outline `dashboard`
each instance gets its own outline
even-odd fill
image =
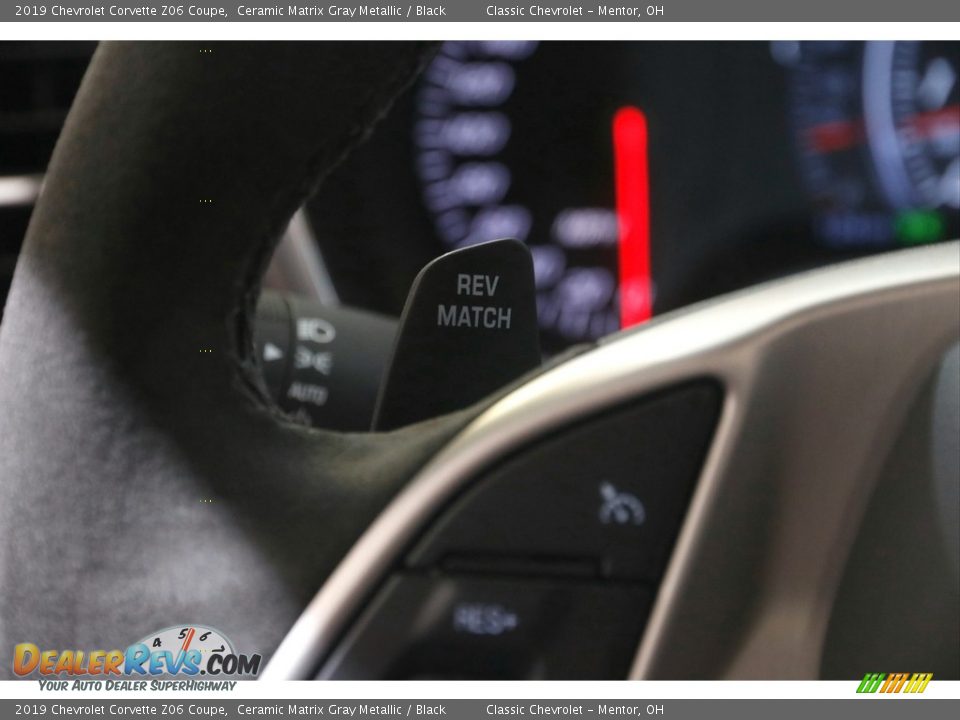
[[[506,236],[524,241],[533,255],[543,350],[549,354],[713,296],[802,270],[857,256],[956,237],[960,207],[960,116],[958,94],[960,42],[728,42],[706,43],[608,42],[447,42],[366,143],[334,172],[307,211],[342,301],[393,315],[399,314],[412,279],[425,263],[446,251]]]

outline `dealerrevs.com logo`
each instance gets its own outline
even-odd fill
[[[199,676],[215,677],[256,676],[260,671],[261,654],[237,654],[232,643],[225,635],[214,628],[193,624],[169,627],[150,634],[122,650],[116,649],[70,650],[42,649],[33,643],[20,643],[14,647],[13,670],[17,677],[39,676],[48,679],[59,678],[107,680],[124,677],[128,678],[169,676],[192,678]],[[110,682],[118,687],[107,689],[132,689]],[[58,683],[56,689],[65,689],[65,683]]]

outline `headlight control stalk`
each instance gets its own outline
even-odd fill
[[[499,240],[452,251],[430,262],[415,279],[399,321],[355,308],[322,305],[306,298],[264,291],[257,306],[255,334],[256,354],[268,392],[281,408],[309,425],[343,431],[388,430],[467,407],[538,366],[541,361],[532,258],[526,246],[515,240]]]
[[[391,318],[366,311],[342,306],[327,306],[300,296],[264,291],[256,308],[255,351],[267,389],[280,408],[309,425],[344,431],[364,431],[369,429],[379,386],[396,332],[397,322]]]

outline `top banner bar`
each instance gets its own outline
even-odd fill
[[[107,3],[87,0],[63,0],[59,2],[5,3],[0,7],[0,22],[266,22],[586,22],[960,22],[960,2],[953,0],[797,0],[790,2],[763,0],[655,0],[651,2],[603,2],[571,3],[546,0],[539,2],[491,2],[487,0],[448,0],[423,4],[368,4],[344,0],[334,3],[270,2],[263,0],[202,0],[202,4],[180,4],[175,0],[164,2],[125,0]]]

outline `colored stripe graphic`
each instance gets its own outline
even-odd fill
[[[881,683],[885,678],[885,674],[879,673],[867,673],[864,677],[860,685],[857,690],[858,693],[876,693]]]
[[[877,693],[885,694],[908,693],[923,693],[932,678],[933,673],[866,673],[855,692],[868,694]]]
[[[932,678],[932,673],[914,673],[911,678],[909,683],[903,692],[910,693],[923,693]]]
[[[894,675],[893,682],[887,692],[894,693],[899,693],[904,684],[909,678],[909,673],[898,673]]]

